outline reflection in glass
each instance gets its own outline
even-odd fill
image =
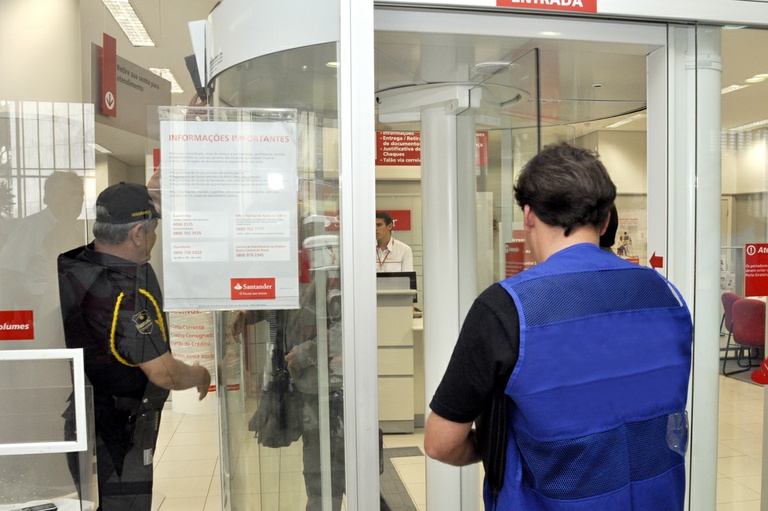
[[[59,348],[64,346],[58,299],[56,260],[58,254],[83,243],[86,239],[83,212],[85,181],[93,179],[95,168],[93,129],[94,120],[93,105],[68,103],[0,102],[0,310],[31,310],[34,318],[34,342],[4,344],[2,349]]]

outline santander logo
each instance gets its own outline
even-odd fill
[[[275,278],[231,278],[231,300],[249,300],[272,299],[276,297]]]

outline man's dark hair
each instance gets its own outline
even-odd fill
[[[599,245],[601,247],[612,247],[615,243],[615,238],[619,223],[618,215],[616,206],[614,204],[610,211],[610,218],[606,230],[604,234],[600,236]]]
[[[393,224],[393,220],[391,216],[387,213],[383,211],[377,211],[376,213],[376,217],[377,219],[381,219],[384,221],[385,225],[391,225]]]
[[[516,202],[521,208],[528,205],[538,218],[548,225],[564,227],[564,236],[569,236],[575,228],[587,225],[601,226],[608,216],[616,195],[616,189],[605,168],[593,152],[564,143],[560,143],[545,147],[523,167],[514,189]]]

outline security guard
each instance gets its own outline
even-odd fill
[[[144,185],[121,182],[105,189],[96,200],[96,218],[93,228],[94,242],[62,254],[58,258],[60,296],[67,348],[84,348],[86,376],[93,387],[100,511],[147,511],[151,510],[153,458],[161,412],[170,390],[180,390],[196,387],[202,400],[207,394],[212,377],[203,366],[186,364],[174,358],[170,350],[162,297],[157,277],[149,264],[150,252],[157,238],[156,231],[159,215]]]

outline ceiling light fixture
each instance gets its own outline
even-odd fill
[[[606,126],[606,128],[616,128],[635,121],[646,117],[646,113],[639,113],[616,122]]]
[[[757,75],[745,80],[745,83],[753,84],[754,83],[758,83],[762,82],[766,80],[766,78]]]
[[[183,93],[184,91],[169,68],[156,68],[150,67],[149,70],[155,74],[163,78],[171,83],[171,93]]]
[[[114,18],[130,41],[133,46],[150,47],[156,46],[148,34],[144,26],[128,0],[101,0],[109,10]]]
[[[757,121],[746,124],[732,128],[727,129],[729,132],[744,131],[759,127],[764,126],[768,124],[768,118],[763,120]]]
[[[339,62],[331,61],[324,64],[329,68],[334,68],[334,69],[339,67]]]
[[[748,87],[750,86],[748,85],[738,85],[734,84],[721,89],[721,95],[729,93],[738,90]]]
[[[94,143],[94,149],[98,152],[102,154],[111,154],[112,152],[108,149],[102,146],[97,143]]]
[[[503,70],[508,67],[517,67],[517,66],[507,61],[489,61],[477,63],[473,66],[472,71],[475,74],[479,74],[492,75],[498,72]]]

